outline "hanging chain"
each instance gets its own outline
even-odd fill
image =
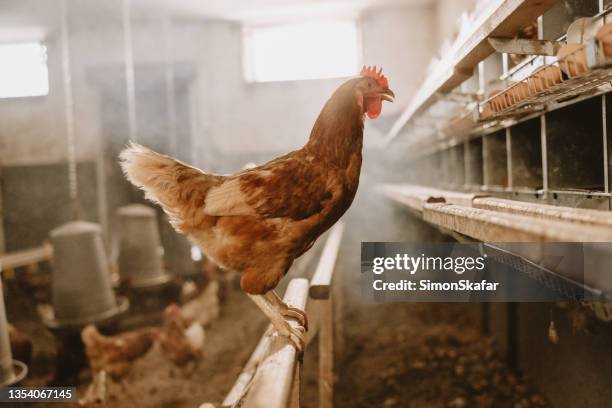
[[[62,63],[65,111],[66,138],[67,148],[68,170],[69,195],[72,209],[72,219],[80,219],[80,212],[77,176],[76,144],[75,135],[74,110],[71,68],[70,61],[70,48],[68,32],[68,13],[66,0],[60,0],[61,24],[61,41]]]

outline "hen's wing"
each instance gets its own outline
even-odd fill
[[[337,182],[337,177],[333,169],[318,165],[313,162],[313,158],[290,153],[259,167],[245,171],[229,177],[221,185],[211,188],[206,197],[204,212],[210,215],[219,216],[257,216],[267,218],[285,217],[297,220],[307,218],[321,211],[327,202],[337,194],[341,186]]]

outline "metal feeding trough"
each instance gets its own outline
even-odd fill
[[[103,246],[101,228],[96,224],[80,221],[67,223],[53,230],[50,235],[54,251],[54,261],[52,291],[53,310],[42,314],[43,322],[51,328],[76,327],[107,320],[127,310],[129,306],[127,299],[121,297],[117,298],[112,289],[109,263]]]
[[[28,370],[25,364],[12,358],[12,354],[8,330],[8,324],[6,316],[4,299],[3,294],[2,280],[0,278],[0,386],[7,386],[15,384],[21,381],[27,374]]]
[[[167,283],[171,277],[163,268],[163,252],[155,210],[143,205],[135,204],[119,208],[117,212],[119,219],[119,272],[122,280],[128,281],[130,286],[136,288],[141,288],[161,285]]]

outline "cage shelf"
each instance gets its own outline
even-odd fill
[[[525,78],[482,102],[479,109],[479,122],[489,122],[510,119],[516,119],[526,115],[544,111],[552,107],[557,103],[563,102],[575,97],[593,95],[611,90],[610,83],[612,79],[612,70],[609,66],[610,61],[605,57],[597,41],[593,39],[582,48],[576,50],[567,56],[551,64],[544,65]]]
[[[472,202],[472,205],[477,208],[519,215],[528,215],[544,219],[565,221],[601,227],[612,227],[612,213],[605,211],[577,208],[566,207],[535,203],[531,203],[514,200],[505,199],[490,197],[475,197]]]
[[[609,228],[591,227],[584,227],[571,223],[541,219],[529,216],[523,216],[479,209],[475,208],[443,203],[428,203],[423,205],[423,220],[483,242],[572,242],[576,241],[591,242],[612,242],[612,232]]]
[[[388,143],[395,138],[406,126],[421,114],[437,100],[440,94],[448,93],[472,76],[475,67],[495,51],[487,40],[489,36],[511,38],[515,36],[519,30],[536,19],[555,4],[558,0],[541,0],[537,2],[526,0],[507,0],[497,1],[480,14],[471,24],[473,28],[465,35],[457,39],[452,48],[441,62],[436,65],[436,69],[429,75],[407,108],[393,126],[386,138]]]
[[[422,215],[424,220],[444,228],[481,241],[497,242],[612,242],[612,213],[603,211],[563,207],[496,198],[483,193],[464,193],[406,184],[386,184],[381,187],[383,193],[392,200],[406,206]]]

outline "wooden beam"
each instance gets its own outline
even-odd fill
[[[565,42],[557,41],[522,39],[490,38],[488,38],[489,42],[497,52],[504,53],[524,55],[556,56],[558,51]]]
[[[293,381],[288,408],[300,408],[300,402],[301,380],[301,374],[300,365],[299,363],[295,365],[293,379]]]
[[[446,190],[442,190],[428,187],[408,184],[384,184],[381,189],[386,196],[399,203],[403,204],[416,211],[422,212],[424,203],[450,203],[470,207],[474,199],[478,197],[485,197],[485,194],[475,193],[466,193]]]
[[[406,109],[386,136],[386,142],[390,143],[401,131],[412,118],[426,110],[436,99],[435,94],[450,92],[464,81],[470,77],[475,67],[483,60],[493,53],[494,49],[488,41],[488,37],[512,38],[523,28],[535,20],[554,5],[559,0],[496,0],[471,24],[473,28],[469,33],[456,41],[447,54],[425,81],[419,89]]]
[[[474,199],[473,206],[476,208],[512,214],[537,217],[543,219],[572,222],[600,227],[612,227],[612,212],[588,209],[575,208],[527,202],[489,197],[480,197]]]
[[[429,203],[424,205],[423,212],[423,219],[448,230],[453,231],[484,242],[612,242],[612,229],[603,227],[585,226],[570,222],[541,219],[530,216],[512,214],[442,203]]]
[[[331,298],[326,300],[318,300],[315,302],[320,303],[319,312],[319,329],[318,333],[319,337],[318,341],[319,363],[318,381],[319,385],[319,408],[333,408],[333,398],[334,376],[333,370],[334,348],[334,314],[333,312],[334,304]]]
[[[269,325],[250,357],[245,366],[221,405],[223,407],[231,407],[238,403],[245,394],[256,372],[258,365],[265,356],[270,343],[271,337],[267,335],[271,329],[271,325]]]
[[[338,222],[330,231],[317,267],[310,283],[310,297],[314,299],[329,299],[331,290],[330,289],[334,272],[340,244],[341,244],[344,227],[343,222]]]
[[[297,364],[299,364],[297,352],[293,344],[285,337],[276,335],[271,338],[265,357],[259,365],[249,390],[245,398],[245,406],[252,408],[286,408],[292,399],[292,394],[295,390],[294,378]],[[308,294],[309,285],[307,279],[297,278],[290,281],[283,300],[289,305],[304,310]],[[289,324],[296,327],[300,324],[290,319]]]
[[[445,202],[445,199],[441,196],[436,196],[432,193],[433,189],[425,187],[405,184],[385,184],[381,186],[381,190],[384,195],[396,202],[406,206],[412,210],[422,213],[423,205],[428,202]]]

